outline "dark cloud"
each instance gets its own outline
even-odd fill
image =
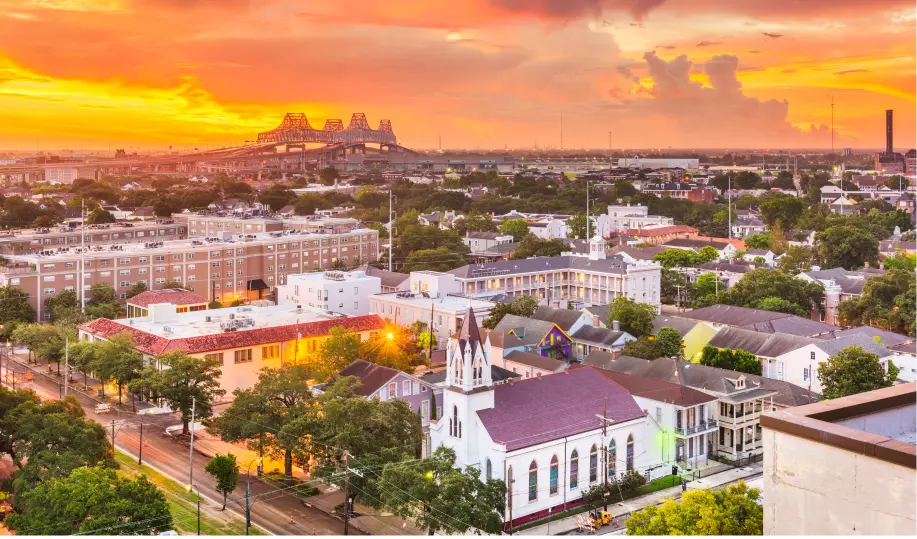
[[[606,10],[623,10],[640,19],[653,9],[663,4],[667,0],[487,0],[492,4],[510,11],[527,13],[544,17],[570,20],[584,16],[598,17]]]
[[[749,54],[759,54],[762,52],[758,50],[749,50],[745,52]]]
[[[869,72],[869,70],[865,69],[853,69],[849,70],[844,70],[837,72],[832,73],[835,75],[845,75],[849,74],[858,73]]]
[[[672,45],[658,45],[654,48],[662,50],[672,50],[676,49],[676,46]]]
[[[762,32],[762,36],[763,35],[769,38],[774,38],[774,39],[778,38],[783,37],[783,34],[779,34],[766,32]]]
[[[722,42],[720,41],[702,41],[695,46],[700,48],[705,47],[713,46],[722,44]]]

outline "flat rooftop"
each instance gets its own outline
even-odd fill
[[[347,318],[341,316],[331,315],[321,310],[304,307],[298,310],[295,305],[278,305],[264,307],[250,306],[205,310],[174,314],[164,321],[153,322],[153,316],[148,316],[116,320],[117,323],[167,339],[177,339],[207,335],[223,334],[227,325],[236,325],[239,331],[261,328],[268,328]]]
[[[376,232],[370,229],[354,229],[348,232],[330,234],[300,230],[290,230],[244,234],[235,234],[222,231],[218,237],[177,240],[140,242],[111,245],[102,245],[87,247],[86,258],[110,258],[113,253],[122,254],[158,254],[165,249],[176,250],[196,250],[205,251],[231,247],[242,247],[246,245],[258,245],[274,243],[283,238],[306,240],[317,240],[335,236]],[[71,261],[75,255],[80,254],[80,247],[61,247],[49,246],[44,252],[16,255],[4,255],[11,260],[19,260],[32,263],[52,261],[56,259]]]
[[[91,225],[85,225],[85,232],[88,238],[89,233],[110,232],[128,232],[136,230],[143,230],[171,225],[185,226],[185,223],[179,223],[173,220],[159,220],[153,221],[121,222]],[[11,239],[38,238],[62,234],[81,234],[81,227],[55,226],[56,227],[20,229],[16,229],[0,232],[0,241]]]
[[[381,299],[398,305],[407,306],[431,308],[442,311],[450,311],[458,313],[464,312],[470,306],[476,311],[490,309],[494,307],[495,303],[488,301],[460,296],[450,295],[435,297],[420,293],[402,292],[390,292],[388,293],[378,294],[371,296],[371,299]]]

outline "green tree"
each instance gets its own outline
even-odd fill
[[[567,222],[569,230],[567,234],[568,239],[569,238],[577,239],[576,238],[588,240],[592,238],[587,237],[587,219],[585,213],[575,213]],[[597,227],[594,217],[590,216],[589,219],[589,233],[594,236],[597,232]]]
[[[711,262],[719,258],[719,252],[713,247],[708,245],[704,247],[699,250],[696,256],[697,263],[700,264]]]
[[[506,504],[506,486],[502,480],[490,479],[485,482],[480,479],[480,470],[470,466],[465,471],[455,468],[455,454],[452,449],[440,446],[431,457],[413,466],[390,464],[385,467],[379,480],[383,505],[399,516],[413,520],[417,526],[431,534],[498,534],[502,531],[504,508]]]
[[[874,235],[860,228],[852,226],[843,225],[830,227],[816,235],[816,249],[819,257],[823,262],[823,267],[829,268],[840,267],[851,270],[861,268],[867,263],[875,266],[878,261],[878,241]]]
[[[315,194],[308,193],[300,196],[293,202],[295,215],[313,215],[317,209],[326,209],[334,206],[322,196]]]
[[[119,477],[114,469],[101,466],[74,469],[68,477],[60,477],[41,482],[31,489],[21,494],[21,509],[7,517],[6,524],[20,535],[65,535],[84,534],[153,535],[172,529],[172,517],[164,494],[143,475],[133,480]]]
[[[791,195],[777,195],[767,197],[760,205],[761,217],[770,228],[779,220],[785,228],[793,229],[806,207],[805,202],[799,198]]]
[[[770,236],[766,233],[756,234],[747,236],[744,241],[747,250],[753,249],[770,250]]]
[[[309,351],[305,345],[301,346],[296,355],[296,363],[303,365],[314,381],[321,383],[325,382],[355,360],[362,357],[364,351],[359,334],[347,331],[343,326],[335,326],[329,329],[328,336],[319,344],[317,353]]]
[[[63,320],[75,320],[80,317],[81,307],[79,298],[74,290],[63,290],[54,297],[50,297],[45,300],[45,312],[50,314],[52,322]]]
[[[654,340],[650,340],[650,336],[644,335],[638,338],[634,341],[630,341],[625,344],[621,352],[623,355],[650,360],[654,360],[660,357],[659,353]]]
[[[88,292],[88,296],[86,300],[86,314],[91,318],[103,318],[114,319],[119,317],[123,312],[123,308],[117,292],[110,284],[105,283],[101,283],[92,286]]]
[[[801,310],[808,313],[815,309],[822,309],[821,301],[824,296],[824,288],[820,283],[803,280],[777,270],[759,268],[749,272],[726,292],[723,302],[727,304],[754,308],[761,299],[773,297],[780,298],[799,306]]]
[[[36,314],[34,309],[29,305],[29,294],[17,287],[7,286],[2,286],[0,292],[0,325],[4,325],[25,322],[31,322],[35,321]]]
[[[339,171],[333,167],[321,168],[319,175],[322,185],[333,185],[340,177]]]
[[[96,207],[86,218],[86,223],[92,225],[99,224],[112,223],[116,222],[115,216],[110,212],[99,207]]]
[[[9,456],[13,463],[19,463],[20,459],[16,455],[16,444],[20,442],[17,433],[17,425],[18,417],[16,411],[19,406],[28,403],[34,406],[40,406],[40,399],[31,389],[19,389],[14,391],[0,384],[0,457],[5,455]]]
[[[226,510],[227,495],[233,491],[237,486],[239,474],[239,470],[236,457],[230,453],[226,454],[217,454],[209,461],[205,467],[205,471],[215,478],[217,491],[223,493],[223,504],[221,510]]]
[[[893,256],[885,258],[882,262],[885,269],[900,269],[913,272],[917,263],[917,255],[903,251],[900,251]]]
[[[519,242],[529,233],[528,223],[523,219],[504,220],[500,225],[500,232],[507,235],[513,235],[514,241]]]
[[[683,273],[668,269],[663,267],[661,271],[661,303],[669,305],[691,305],[694,300],[694,287]]]
[[[180,412],[184,434],[188,434],[192,405],[194,400],[196,421],[211,417],[214,402],[227,393],[220,388],[221,362],[217,359],[204,359],[191,356],[182,351],[174,351],[157,356],[155,361],[167,368],[159,370],[153,365],[143,370],[138,378],[131,381],[129,387],[132,392],[144,392],[155,398],[163,398],[171,408]]]
[[[145,282],[137,281],[139,282],[135,283],[127,293],[127,298],[131,298],[144,292],[148,290]]]
[[[808,317],[809,313],[804,310],[800,306],[785,299],[776,297],[766,297],[757,301],[754,308],[771,311],[797,315],[803,317]]]
[[[83,340],[78,340],[70,344],[69,355],[70,368],[79,372],[83,375],[84,389],[88,390],[88,374],[93,368],[97,361],[98,349],[100,343]]]
[[[760,491],[741,482],[717,490],[707,489],[689,491],[683,494],[681,500],[667,499],[660,505],[649,505],[632,513],[627,523],[627,535],[655,535],[659,536],[672,535],[763,535],[763,506],[759,503]]]
[[[312,438],[314,456],[319,475],[342,487],[345,478],[338,473],[343,465],[345,451],[350,454],[355,463],[362,468],[376,471],[363,476],[351,475],[349,479],[351,486],[364,503],[378,507],[382,488],[378,479],[384,464],[411,461],[420,457],[423,440],[423,430],[420,416],[409,403],[400,399],[382,400],[362,398],[353,392],[360,384],[355,378],[340,378],[320,396],[321,416]]]
[[[491,310],[489,315],[482,323],[483,328],[494,329],[504,317],[509,314],[526,317],[531,317],[537,309],[537,302],[532,298],[528,296],[517,296],[511,303],[497,302]]]
[[[652,260],[659,263],[662,267],[667,269],[683,267],[695,267],[699,262],[698,255],[690,250],[671,248],[656,254]]]
[[[788,241],[786,237],[786,233],[783,226],[783,222],[778,220],[771,228],[769,239],[770,250],[776,254],[783,254],[787,249],[788,245]]]
[[[750,374],[761,375],[762,371],[761,361],[753,354],[741,349],[734,350],[727,348],[719,349],[710,345],[706,345],[702,350],[701,364]]]
[[[678,331],[671,327],[666,326],[659,329],[655,336],[654,344],[659,357],[681,357],[682,353],[682,336]]]
[[[465,265],[469,263],[463,254],[454,252],[446,247],[441,247],[434,249],[425,249],[413,251],[409,254],[400,270],[404,272],[427,271],[433,271],[446,272]]]
[[[285,206],[297,200],[297,195],[292,191],[283,186],[274,186],[261,191],[258,196],[258,201],[263,204],[269,207],[272,211],[276,212],[280,210]]]
[[[453,221],[453,230],[460,236],[465,236],[466,232],[496,232],[500,229],[490,216],[473,210],[465,215],[463,219],[457,219]]]
[[[555,257],[569,250],[566,244],[560,239],[551,239],[549,240],[541,239],[530,233],[526,235],[518,245],[511,258],[517,260],[535,257]]]
[[[818,377],[822,384],[822,394],[827,399],[833,399],[891,386],[897,378],[898,369],[886,371],[876,354],[866,352],[860,347],[855,345],[842,350],[835,355],[829,357],[827,361],[819,364],[817,369]]]
[[[139,377],[143,366],[143,357],[134,347],[133,338],[126,332],[112,336],[109,340],[99,343],[95,356],[94,370],[115,382],[118,386],[118,404],[122,405],[122,397],[123,387]],[[130,392],[131,396],[132,409],[136,411],[133,392]]]
[[[913,272],[900,269],[891,269],[886,274],[869,277],[864,285],[863,292],[860,296],[843,301],[838,306],[839,321],[845,326],[868,325],[882,329],[915,336],[915,305],[917,305],[917,283]]]
[[[651,305],[637,302],[630,298],[619,296],[608,306],[608,320],[612,321],[616,320],[620,322],[620,326],[622,330],[636,337],[651,334],[653,327],[653,322],[657,314],[656,309]]]
[[[264,368],[259,372],[258,380],[251,389],[236,389],[233,393],[234,399],[230,407],[214,420],[212,429],[226,442],[246,441],[249,448],[283,460],[285,477],[292,478],[293,457],[304,458],[308,456],[308,447],[304,439],[314,431],[318,409],[315,405],[315,398],[308,385],[312,375],[304,365],[289,365],[278,369]]]
[[[790,275],[797,275],[811,270],[813,259],[813,254],[812,249],[802,246],[790,246],[784,254],[780,257],[777,268],[778,269]]]
[[[725,291],[725,284],[719,279],[715,273],[710,272],[699,275],[695,284],[695,293],[697,298],[705,298],[708,296],[712,296],[714,303],[719,294],[723,294]]]

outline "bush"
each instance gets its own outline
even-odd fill
[[[295,489],[296,493],[302,496],[312,496],[316,495],[320,493],[319,489],[311,485],[307,484],[299,484]]]

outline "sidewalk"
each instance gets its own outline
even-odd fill
[[[657,504],[667,498],[679,498],[682,493],[681,485],[626,500],[609,506],[609,512],[615,517],[621,517],[647,506]],[[689,482],[687,486],[688,490],[714,488],[749,477],[755,476],[762,473],[763,466],[760,462],[749,467],[741,468],[735,468],[694,481]],[[533,527],[517,532],[514,531],[514,535],[555,535],[562,534],[577,530],[577,514]],[[588,513],[584,510],[582,514]]]

